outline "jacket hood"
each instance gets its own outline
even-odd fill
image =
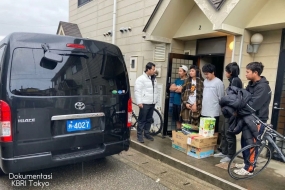
[[[249,85],[253,87],[259,84],[265,83],[263,84],[269,84],[269,81],[265,78],[267,77],[261,76],[261,79],[259,81],[255,82],[250,81],[249,84]]]

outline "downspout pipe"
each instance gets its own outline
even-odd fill
[[[242,56],[243,51],[243,47],[244,39],[245,31],[244,31],[242,36],[241,39],[240,47],[239,58],[239,64],[238,62],[239,68],[241,68]]]
[[[236,36],[234,36],[233,46],[232,53],[232,57],[231,62],[234,62],[235,60],[235,52],[236,40]]]
[[[117,4],[117,0],[114,0],[113,11],[113,19],[112,34],[112,44],[115,44],[116,30],[116,14]]]

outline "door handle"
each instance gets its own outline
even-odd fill
[[[279,110],[283,110],[285,108],[279,108],[275,106],[272,108]]]

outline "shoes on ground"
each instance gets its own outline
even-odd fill
[[[231,158],[230,158],[227,156],[223,158],[220,160],[220,163],[226,163],[230,162]]]
[[[245,167],[245,164],[244,163],[238,164],[240,163],[236,163],[235,165],[235,169],[236,168],[240,169]]]
[[[240,169],[234,170],[234,173],[241,176],[252,175],[254,174],[248,171],[243,168]]]
[[[145,135],[145,138],[151,141],[154,141],[154,138],[150,135]]]
[[[144,141],[142,137],[138,137],[137,140],[138,142],[143,143],[144,143]]]
[[[216,157],[226,157],[228,155],[226,155],[221,152],[219,153],[217,153],[212,156]]]

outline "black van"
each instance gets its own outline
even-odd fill
[[[109,156],[129,149],[132,105],[127,71],[121,51],[117,46],[102,42],[88,39],[46,34],[24,33],[13,33],[0,42],[0,134],[0,169],[5,173],[12,173],[28,171],[68,164]]]

